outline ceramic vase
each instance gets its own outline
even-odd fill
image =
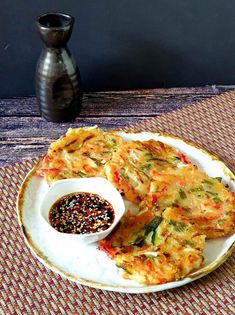
[[[67,44],[72,32],[74,22],[74,18],[68,14],[58,13],[47,13],[39,17],[37,21],[37,27],[40,37],[44,43],[44,47],[39,58],[36,70],[36,95],[40,113],[47,121],[58,122],[62,122],[74,120],[79,114],[82,102],[82,93],[80,75],[78,67],[67,46]]]

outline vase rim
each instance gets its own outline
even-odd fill
[[[63,13],[59,12],[48,12],[40,15],[37,19],[37,23],[40,28],[46,29],[50,29],[59,30],[64,28],[65,27],[71,26],[74,22],[74,17],[68,14]],[[55,24],[58,23],[57,25]]]

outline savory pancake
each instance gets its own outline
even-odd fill
[[[204,259],[202,255],[205,242],[205,235],[201,235],[194,226],[188,223],[184,223],[167,219],[167,212],[172,209],[168,208],[160,216],[156,216],[141,228],[141,233],[142,239],[137,238],[135,242],[125,244],[126,240],[123,234],[123,247],[117,247],[117,239],[115,234],[119,233],[118,240],[120,244],[121,234],[117,230],[105,240],[100,242],[100,249],[106,251],[112,258],[116,264],[122,271],[124,277],[148,285],[159,284],[180,279],[185,277],[191,272],[201,267]]]
[[[126,199],[137,204],[149,193],[150,183],[153,178],[160,173],[165,172],[171,172],[175,170],[179,164],[189,164],[185,156],[169,146],[159,141],[150,140],[141,142],[137,141],[124,142],[113,154],[111,159],[105,166],[105,174],[108,180],[115,185],[116,188],[125,195]]]
[[[178,221],[191,223],[195,225],[200,234],[205,234],[209,238],[214,238],[219,237],[233,233],[235,226],[235,194],[227,190],[218,178],[211,178],[204,173],[199,171],[197,168],[192,166],[193,167],[182,168],[173,174],[160,174],[154,178],[150,186],[150,193],[142,203],[141,208],[146,208],[156,211],[162,212],[168,207],[174,207],[174,211],[171,211],[169,218],[175,219]]]
[[[122,250],[123,247],[127,247],[132,245],[136,245],[141,246],[145,237],[146,226],[149,225],[153,224],[156,213],[150,209],[144,209],[136,214],[133,214],[131,211],[127,210],[116,228],[108,237],[103,243],[104,246],[110,244],[110,255],[115,251],[117,252]],[[106,248],[106,252],[108,252],[108,248]]]
[[[176,169],[181,165],[186,166],[192,164],[186,157],[183,153],[162,142],[153,140],[149,140],[147,141],[143,141],[142,144],[146,151],[144,165],[141,166],[146,172],[147,170],[149,175],[152,179],[158,173],[166,172],[168,173]]]
[[[119,191],[123,193],[126,199],[133,202],[137,204],[141,201],[149,190],[150,184],[150,177],[146,173],[141,167],[142,160],[146,153],[141,143],[132,141],[127,143],[123,143],[117,150],[117,151],[113,153],[112,158],[105,166],[105,174],[107,178]]]
[[[40,165],[37,173],[42,176],[44,176],[48,184],[60,179],[76,177],[87,177],[104,176],[103,169],[106,162],[111,159],[113,153],[119,145],[123,142],[122,138],[111,132],[106,132],[98,128],[91,127],[89,128],[84,128],[68,129],[67,134],[51,144],[47,153]]]
[[[121,221],[110,235],[99,243],[99,249],[105,251],[116,263],[123,272],[124,277],[147,285],[163,283],[180,279],[186,276],[193,271],[201,267],[203,260],[202,254],[206,238],[216,238],[233,233],[235,226],[235,194],[231,192],[221,183],[219,178],[211,178],[190,162],[184,154],[166,144],[156,140],[140,141],[124,141],[117,133],[96,128],[79,128],[75,129],[69,129],[65,136],[52,143],[46,155],[40,163],[37,174],[44,176],[48,184],[63,178],[104,176],[120,191],[127,200],[135,204],[139,211],[135,214],[127,210]]]
[[[184,155],[168,145],[155,140],[126,142],[112,131],[106,131],[96,128],[78,128],[76,129],[69,129],[65,136],[52,143],[46,155],[41,163],[37,173],[44,176],[48,183],[64,178],[104,176],[130,201],[140,205],[140,209],[146,208],[149,212],[153,210],[163,212],[167,206],[178,210],[172,216],[183,222],[189,222],[195,224],[200,232],[206,234],[209,239],[230,234],[234,231],[235,211],[235,195],[229,191],[216,179],[211,178],[197,169]]]

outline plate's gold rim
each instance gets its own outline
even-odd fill
[[[192,273],[187,276],[188,277],[192,279],[197,278],[200,276],[203,276],[215,270],[216,269],[231,256],[235,248],[235,240],[223,255],[213,262],[211,263],[207,266]]]
[[[24,194],[27,187],[31,178],[35,175],[35,173],[38,168],[41,158],[33,167],[26,176],[23,181],[20,187],[17,199],[17,211],[18,221],[25,239],[26,243],[28,246],[39,260],[42,263],[50,269],[55,272],[66,278],[79,284],[84,285],[95,288],[126,293],[149,293],[159,291],[157,288],[162,285],[157,285],[133,287],[129,287],[117,285],[105,284],[76,277],[69,274],[65,272],[61,269],[54,265],[36,246],[33,242],[23,222],[22,210],[24,199]],[[231,256],[235,248],[235,240],[227,251],[220,257],[211,263],[209,265],[190,274],[185,278],[177,281],[164,284],[163,285],[169,285],[172,283],[174,283],[174,288],[183,285],[200,278],[215,270],[216,269]],[[193,144],[192,142],[186,141],[178,137],[163,133],[144,132],[139,132],[127,130],[115,130],[114,132],[118,133],[135,134],[154,134],[154,135],[172,138],[176,140],[180,140],[193,147],[199,150],[210,157],[214,160],[220,162],[223,169],[233,182],[235,181],[235,177],[228,167],[221,161],[216,157],[207,151]],[[161,291],[165,290],[171,288],[163,288]]]

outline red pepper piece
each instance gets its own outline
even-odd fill
[[[119,182],[120,181],[120,177],[117,171],[115,171],[114,174],[114,178],[115,182]]]
[[[159,197],[155,194],[156,195],[152,195],[152,203],[155,204],[157,202],[158,198]]]
[[[98,249],[105,252],[108,256],[112,258],[117,252],[117,250],[111,246],[111,242],[108,240],[103,240],[101,241],[100,241]]]
[[[184,164],[190,164],[190,163],[186,157],[181,151],[180,153],[179,151],[178,156]]]

